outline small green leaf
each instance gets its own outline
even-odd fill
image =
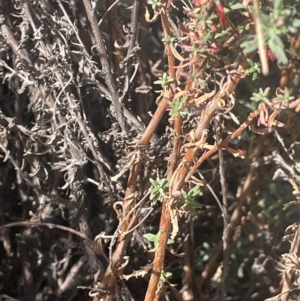
[[[275,30],[271,29],[270,28],[269,33],[270,40],[272,40],[274,44],[278,47],[284,48],[284,44],[280,38],[274,31]]]
[[[241,279],[242,278],[244,278],[244,274],[243,269],[242,267],[239,267],[237,272],[237,276]]]
[[[209,254],[205,254],[202,259],[204,262],[208,261],[210,257]]]
[[[150,189],[150,199],[156,202],[156,201],[161,200],[165,197],[168,191],[169,187],[169,183],[167,179],[163,179],[157,178],[156,180],[153,179],[149,179],[149,180],[152,185],[152,186]]]
[[[274,0],[274,11],[277,11],[282,9],[283,5],[282,0]]]
[[[148,241],[153,242],[157,241],[156,240],[156,235],[149,233],[147,233],[142,236],[145,237]]]
[[[259,77],[258,73],[259,74],[261,73],[260,64],[251,60],[252,59],[247,59],[248,62],[250,66],[247,70],[246,68],[246,75],[251,75],[252,73],[252,79],[253,81],[257,79]]]
[[[182,96],[184,97],[179,97],[179,98],[172,102],[169,102],[169,105],[171,109],[170,114],[171,117],[182,116],[180,117],[185,117],[187,113],[186,110],[184,106],[186,98],[186,97]]]
[[[164,72],[162,76],[160,77],[159,78],[157,81],[154,81],[154,84],[158,84],[162,86],[163,87],[164,87],[173,82],[173,79],[167,75],[168,74]]]
[[[244,7],[242,3],[237,3],[230,6],[231,11],[232,10],[237,10],[244,9]]]
[[[294,19],[292,25],[294,27],[300,27],[300,19]]]
[[[159,242],[160,237],[161,233],[160,231],[156,234],[149,233],[143,234],[143,238],[144,237],[149,241],[154,243],[155,248],[156,248]],[[170,245],[168,244],[173,244],[174,242],[174,240],[172,239],[168,239],[167,244]]]
[[[216,33],[215,37],[216,39],[227,35],[231,32],[231,28],[226,28],[228,29],[223,30],[220,32]]]
[[[168,239],[167,244],[167,245],[175,243],[174,242],[174,240],[172,239]]]
[[[273,52],[276,57],[278,61],[285,65],[288,63],[288,60],[284,51],[283,48],[282,48],[275,43],[273,39],[270,39],[268,42],[268,46],[272,52]]]
[[[258,93],[253,93],[253,96],[250,98],[252,101],[260,103],[260,102],[264,102],[270,105],[271,104],[267,96],[268,96],[268,92],[269,94],[270,87],[268,87],[264,90],[261,88],[260,87]]]
[[[161,5],[161,2],[157,0],[148,0],[147,3],[152,6],[152,8],[154,11],[158,9],[158,7],[162,6]]]
[[[162,39],[162,42],[164,42],[168,44],[173,44],[176,40],[176,38],[170,35],[167,35],[166,37]]]
[[[259,204],[257,205],[261,208],[265,208],[265,199],[260,199],[257,204]]]
[[[200,209],[202,208],[200,204],[195,200],[198,195],[199,197],[200,191],[200,186],[198,185],[196,185],[187,192],[185,190],[181,190],[181,198],[179,202],[178,203],[178,207],[183,207],[187,212],[191,212],[194,216],[197,216],[198,213],[197,213],[196,209]]]
[[[161,233],[162,232],[158,232],[155,236],[155,234],[147,233],[142,236],[144,237],[151,242],[155,243],[154,244],[155,250],[157,246],[158,245]]]
[[[246,41],[241,44],[241,48],[242,47],[245,54],[251,53],[252,52],[256,50],[257,50],[258,46],[257,45],[257,38],[254,39],[250,41]]]
[[[160,282],[164,282],[168,280],[168,278],[171,278],[173,274],[170,272],[168,272],[162,271],[160,277]]]

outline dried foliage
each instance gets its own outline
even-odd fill
[[[218,1],[206,0],[182,1],[149,0],[146,4],[140,1],[40,0],[5,0],[0,2],[0,153],[1,157],[0,216],[1,245],[0,250],[0,300],[126,300],[297,300],[299,293],[300,261],[299,241],[300,237],[298,208],[300,200],[299,99],[300,1]]]

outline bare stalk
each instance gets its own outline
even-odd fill
[[[96,48],[100,56],[100,60],[102,65],[103,72],[105,77],[106,83],[111,94],[111,98],[114,109],[116,113],[116,116],[123,133],[127,133],[127,132],[122,106],[119,100],[119,96],[118,96],[116,83],[114,79],[108,57],[101,30],[100,29],[96,17],[92,8],[90,0],[82,0],[92,29],[96,44]]]

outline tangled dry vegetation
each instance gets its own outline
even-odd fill
[[[137,300],[298,300],[300,281],[300,233],[298,208],[300,200],[300,125],[299,70],[300,32],[299,1],[270,0],[218,1],[207,0],[181,1],[150,0],[146,3],[138,0],[97,1],[83,0],[1,0],[0,5],[0,176],[1,180],[0,193],[0,300]]]

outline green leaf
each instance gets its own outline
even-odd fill
[[[270,15],[269,15],[262,13],[260,17],[261,17],[261,22],[263,23],[264,27],[267,27],[268,29],[269,24],[271,21]]]
[[[158,232],[156,235],[149,233],[147,233],[143,235],[145,238],[151,242],[155,243],[154,244],[155,250],[157,246],[158,245],[161,233],[162,232]]]
[[[240,278],[244,278],[244,274],[243,269],[242,267],[239,267],[237,272],[237,276]]]
[[[232,10],[237,10],[244,9],[244,7],[242,3],[237,3],[230,6],[231,11]]]
[[[260,208],[265,208],[265,201],[267,200],[263,199],[260,199],[257,203]]]
[[[215,38],[217,39],[221,37],[225,36],[231,32],[231,28],[226,28],[228,29],[223,30],[220,32],[215,34]]]
[[[169,183],[167,179],[163,179],[157,178],[156,180],[152,179],[149,179],[149,180],[152,185],[152,186],[150,189],[150,199],[156,202],[156,201],[161,200],[165,197],[166,197],[166,193],[168,192],[169,187]]]
[[[185,117],[187,113],[185,108],[184,106],[186,98],[187,97],[183,96],[181,97],[180,97],[174,101],[173,102],[169,102],[169,105],[171,109],[170,114],[171,117],[182,116],[180,117]]]
[[[200,204],[195,200],[198,195],[199,197],[200,191],[200,186],[198,185],[196,185],[187,192],[185,190],[181,190],[181,198],[179,202],[178,203],[178,207],[184,207],[184,209],[188,212],[192,213],[195,216],[199,215],[198,214],[196,210],[196,209],[200,209],[202,208]]]
[[[270,102],[267,96],[268,96],[268,95],[270,88],[271,87],[268,87],[264,90],[261,88],[260,87],[258,93],[253,93],[253,96],[250,98],[252,101],[260,103],[260,102],[264,102],[268,104],[270,104]]]
[[[252,79],[253,81],[257,79],[258,78],[260,73],[261,73],[260,64],[251,60],[252,59],[247,59],[248,62],[250,66],[247,70],[246,68],[246,75],[251,75],[252,73]]]
[[[171,35],[167,35],[166,37],[162,39],[162,42],[164,42],[169,44],[173,44],[176,40],[176,38]]]
[[[276,45],[279,47],[284,48],[284,44],[280,38],[274,31],[273,29],[270,29],[269,32],[270,41],[271,39],[274,43]]]
[[[240,46],[242,47],[245,54],[247,54],[252,52],[256,50],[257,50],[258,46],[257,45],[257,38],[254,39],[250,41],[247,41],[243,42]]]
[[[160,277],[160,281],[163,282],[167,281],[167,279],[172,277],[173,274],[170,272],[168,272],[162,271]]]
[[[283,48],[282,48],[275,43],[272,39],[268,41],[268,46],[272,52],[273,52],[276,57],[278,61],[285,65],[288,63],[288,60],[284,51]]]
[[[292,25],[294,27],[300,27],[300,19],[294,19]]]
[[[277,11],[282,9],[283,5],[282,0],[275,0],[274,3],[274,11]]]
[[[208,261],[210,257],[209,254],[205,254],[202,259],[204,262]]]
[[[172,78],[168,76],[166,72],[165,71],[161,77],[160,76],[158,80],[154,81],[154,84],[158,84],[162,86],[163,87],[164,87],[173,82],[173,79]]]
[[[149,241],[154,243],[155,248],[156,248],[159,242],[160,237],[161,233],[160,231],[156,234],[149,233],[143,234],[143,238],[144,237]],[[172,239],[168,239],[167,244],[170,245],[168,244],[173,244],[174,242],[174,240]]]
[[[153,242],[157,241],[156,240],[156,235],[149,233],[145,233],[147,234],[143,234],[143,238],[144,236],[148,241]]]
[[[174,240],[172,239],[168,239],[167,244],[167,245],[175,243],[174,242]]]
[[[205,242],[204,241],[202,245],[205,250],[210,250],[211,248],[209,244],[210,243]]]
[[[161,6],[161,2],[157,0],[150,0],[146,2],[151,5],[153,10],[155,11],[157,8]]]

